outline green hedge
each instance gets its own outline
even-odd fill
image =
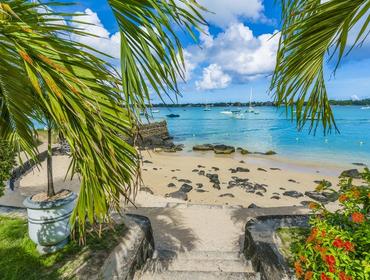
[[[12,169],[15,164],[15,159],[14,161],[15,155],[14,151],[11,147],[6,141],[2,140],[0,140],[0,196],[4,195],[5,184],[4,182],[10,179]]]

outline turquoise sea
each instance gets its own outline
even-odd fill
[[[239,119],[220,113],[230,108],[214,107],[209,111],[203,111],[204,108],[196,107],[154,108],[153,109],[161,112],[152,114],[154,120],[166,119],[170,132],[175,142],[184,144],[188,151],[194,144],[211,143],[220,143],[245,148],[251,151],[264,152],[268,150],[274,150],[282,157],[294,160],[312,162],[346,164],[356,162],[370,164],[370,110],[363,110],[357,106],[334,106],[333,108],[340,133],[332,133],[325,136],[319,128],[315,134],[310,134],[308,128],[298,132],[294,123],[285,114],[285,110],[272,107],[255,107],[259,114],[246,113]],[[179,118],[167,118],[167,114],[179,114]],[[237,109],[233,106],[232,110]]]

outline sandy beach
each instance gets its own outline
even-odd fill
[[[232,155],[216,155],[212,152],[190,152],[170,153],[147,151],[141,151],[143,164],[142,171],[142,181],[139,192],[136,198],[137,205],[144,206],[153,202],[165,201],[176,202],[185,202],[184,198],[171,195],[171,193],[175,193],[182,187],[186,189],[186,203],[197,204],[230,205],[249,207],[252,203],[260,207],[302,206],[302,202],[312,200],[304,194],[308,191],[313,191],[319,181],[324,179],[336,186],[338,182],[338,176],[346,168],[355,168],[355,166],[325,166],[317,164],[302,164],[276,156],[265,156],[243,155],[236,153]],[[7,190],[6,195],[0,198],[0,204],[4,205],[19,206],[25,197],[46,190],[46,161],[44,161],[40,168],[35,167],[32,171],[23,177],[16,186],[15,191]],[[71,181],[69,177],[64,180],[71,159],[66,156],[53,156],[53,165],[54,183],[57,191],[66,188],[78,192],[79,188],[79,179],[76,175]],[[288,192],[295,192],[291,197]]]

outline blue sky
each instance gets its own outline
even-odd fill
[[[274,67],[279,34],[280,12],[280,7],[271,0],[199,0],[199,2],[215,13],[204,14],[210,24],[207,30],[207,35],[200,35],[200,42],[197,46],[188,38],[183,38],[187,70],[186,75],[186,82],[180,84],[183,97],[179,99],[179,103],[195,102],[248,101],[250,88],[253,88],[253,99],[257,101],[272,100],[268,94],[269,84],[269,78]],[[355,50],[351,56],[345,59],[343,64],[334,77],[330,75],[331,66],[327,66],[328,80],[328,89],[330,97],[334,99],[370,98],[370,61],[370,43],[365,42],[363,49]],[[116,22],[106,1],[100,0],[81,1],[79,6],[69,7],[68,10],[86,12],[90,15],[85,20],[97,25],[93,32],[107,38],[102,40],[91,39],[83,42],[115,56],[119,55],[119,39]],[[157,97],[153,96],[153,102],[159,101]]]

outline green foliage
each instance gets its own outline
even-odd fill
[[[14,161],[15,155],[14,150],[12,149],[7,141],[0,140],[0,197],[5,194],[4,193],[5,186],[4,182],[10,179],[12,169],[15,164],[15,159]]]
[[[311,231],[305,242],[300,243],[294,250],[295,256],[295,265],[296,274],[299,279],[337,279],[341,280],[358,279],[370,279],[370,173],[367,168],[362,175],[367,184],[356,187],[350,178],[344,178],[339,182],[340,189],[337,193],[339,209],[332,213],[322,205],[315,203],[310,203],[310,208],[314,211],[315,215],[310,219]],[[335,190],[327,186],[322,186],[322,190],[336,192]]]
[[[55,12],[50,8],[71,4],[54,2],[42,4],[38,1],[16,0],[8,0],[0,2],[0,138],[9,140],[20,151],[22,150],[31,157],[36,158],[37,148],[33,137],[35,130],[31,120],[39,120],[46,114],[57,130],[61,132],[71,147],[72,162],[71,167],[73,175],[77,170],[82,178],[78,201],[71,220],[77,222],[79,232],[84,232],[86,223],[94,224],[108,221],[110,210],[120,211],[122,197],[128,200],[131,194],[135,192],[139,161],[136,149],[123,140],[131,137],[133,129],[138,121],[136,108],[143,108],[149,99],[149,88],[153,88],[158,94],[162,90],[167,93],[177,92],[175,77],[181,73],[183,62],[181,45],[174,31],[177,28],[183,28],[188,33],[193,34],[193,27],[204,21],[197,11],[199,8],[195,1],[182,1],[178,7],[173,0],[119,1],[109,0],[119,25],[121,35],[122,79],[111,65],[96,56],[98,52],[90,47],[72,40],[76,36],[97,36],[85,32],[70,25],[71,19],[82,15]]]
[[[94,235],[89,235],[87,238],[86,246],[80,247],[77,241],[72,241],[64,248],[60,251],[51,255],[42,256],[37,252],[35,244],[29,239],[27,221],[19,218],[4,217],[0,216],[0,279],[5,280],[21,280],[25,279],[30,280],[69,279],[71,278],[65,276],[74,271],[75,262],[81,264],[78,260],[85,255],[87,256],[90,251],[104,256],[104,252],[108,252],[117,245],[124,229],[124,225],[117,225],[112,229],[103,231],[101,239]]]
[[[327,58],[338,67],[344,55],[348,54],[353,47],[360,46],[368,34],[369,19],[367,15],[370,7],[370,0],[333,0],[329,1],[313,0],[281,0],[282,10],[282,25],[280,43],[277,58],[277,62],[271,85],[271,89],[274,93],[277,105],[284,105],[292,107],[291,117],[296,119],[298,128],[302,128],[306,123],[310,123],[310,128],[315,130],[321,121],[325,133],[336,127],[332,110],[329,101],[325,81],[324,68]],[[348,35],[350,31],[355,35],[355,42],[348,48]],[[352,28],[363,18],[367,19],[360,26],[358,30]],[[296,116],[292,114],[296,109]]]

